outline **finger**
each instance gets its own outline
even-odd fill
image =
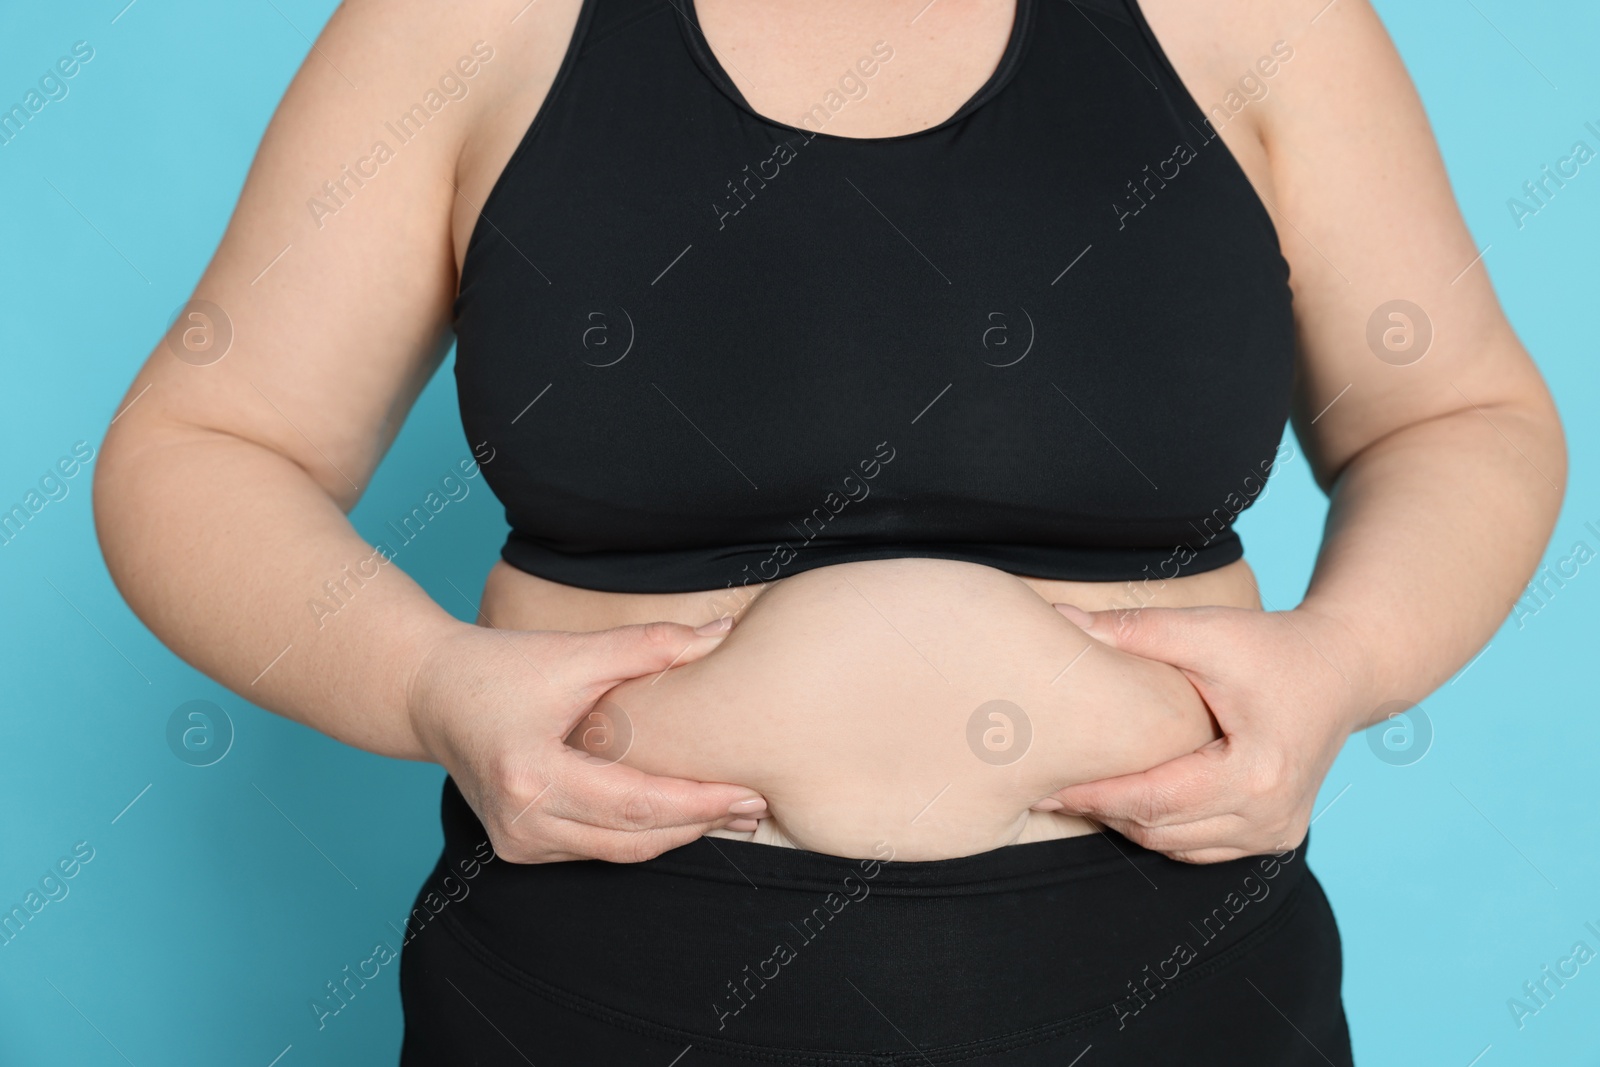
[[[1224,816],[1176,826],[1156,827],[1108,823],[1116,831],[1142,847],[1187,862],[1212,862],[1255,855],[1281,854],[1286,848],[1298,846],[1305,836],[1304,828],[1269,830],[1242,814],[1232,813]]]
[[[1199,616],[1206,608],[1161,608],[1115,609],[1087,612],[1070,605],[1056,604],[1059,612],[1094,638],[1121,651],[1179,666],[1190,666],[1189,639]]]
[[[1146,771],[1067,786],[1051,794],[1068,814],[1086,815],[1105,821],[1123,821],[1148,827],[1196,821],[1236,810],[1238,803],[1237,791],[1232,787],[1227,747],[1208,747],[1156,766]]]
[[[1191,852],[1166,853],[1167,857],[1176,861],[1198,865],[1203,865],[1231,861],[1247,857],[1253,853],[1236,848],[1219,847],[1202,849]]]
[[[1155,850],[1181,862],[1205,864],[1235,860],[1250,857],[1261,857],[1279,855],[1289,847],[1281,839],[1271,844],[1264,843],[1269,839],[1257,833],[1231,840],[1224,833],[1211,843],[1200,843],[1184,847],[1173,846]]]
[[[728,628],[709,634],[701,634],[687,625],[663,621],[615,628],[581,635],[573,665],[595,682],[613,684],[628,679],[662,672],[695,661],[716,648],[729,632]]]
[[[696,634],[704,636],[712,636],[723,634],[732,629],[736,618],[731,614],[725,614],[694,628]]]
[[[660,827],[637,830],[620,830],[573,822],[564,822],[548,827],[548,836],[560,854],[566,854],[586,859],[598,859],[615,863],[638,863],[654,858],[667,851],[690,843],[703,835],[702,828],[691,826]]]
[[[566,764],[561,773],[561,789],[549,808],[551,814],[598,827],[620,830],[636,830],[689,827],[701,832],[736,818],[755,818],[767,811],[764,797],[747,787],[722,783],[705,783],[670,777],[654,776],[619,763],[596,763],[575,749],[567,749]]]
[[[1129,840],[1143,848],[1171,856],[1177,853],[1193,853],[1209,849],[1230,849],[1243,850],[1249,847],[1253,827],[1240,816],[1230,814],[1177,825],[1152,827],[1111,819],[1106,823]]]

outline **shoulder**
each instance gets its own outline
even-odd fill
[[[571,35],[570,9],[578,0],[456,0],[445,5],[434,0],[345,0],[328,20],[306,60],[300,77],[343,96],[342,105],[326,99],[325,107],[366,110],[371,118],[393,118],[390,110],[418,103],[432,115],[449,111],[456,117],[441,140],[464,143],[475,122],[497,111],[545,67],[557,65]]]
[[[384,195],[408,214],[410,227],[436,220],[459,260],[476,214],[534,112],[539,108],[571,43],[582,2],[574,0],[345,0],[325,25],[284,98],[264,145],[284,140],[289,157],[318,159],[342,176],[344,164],[360,178],[404,172],[405,178],[384,178]],[[310,206],[320,225],[328,213],[343,211],[336,194]]]
[[[333,13],[311,44],[268,124],[221,242],[195,289],[195,311],[227,328],[222,353],[197,364],[178,352],[189,347],[187,325],[154,349],[130,395],[150,396],[120,416],[113,434],[148,441],[168,432],[216,431],[267,447],[300,465],[341,507],[353,506],[409,407],[442,358],[457,279],[449,239],[454,211],[464,192],[456,172],[465,147],[539,69],[540,54],[564,51],[570,34],[564,0],[347,0]]]
[[[1203,108],[1213,115],[1239,119],[1265,141],[1281,132],[1330,118],[1329,109],[1405,82],[1405,71],[1370,0],[1213,0],[1203,5],[1187,0],[1141,0],[1140,6],[1165,51]],[[1366,80],[1370,88],[1363,94],[1340,93],[1340,87]],[[1321,107],[1308,110],[1301,104],[1318,97]]]

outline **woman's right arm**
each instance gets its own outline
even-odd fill
[[[132,609],[178,656],[249,700],[369,752],[445,763],[508,859],[643,858],[730,822],[729,806],[751,790],[662,779],[592,762],[560,742],[573,722],[617,680],[696,658],[717,641],[667,623],[585,635],[495,632],[458,622],[393,563],[382,561],[346,520],[406,414],[448,347],[448,315],[457,282],[450,224],[457,195],[456,163],[474,126],[561,54],[539,35],[564,29],[534,8],[514,24],[499,5],[362,0],[344,4],[330,20],[271,121],[220,246],[184,314],[146,361],[105,438],[95,476],[95,516],[108,569]],[[395,128],[407,114],[421,115],[405,142]],[[342,589],[337,612],[327,612],[329,582]]]

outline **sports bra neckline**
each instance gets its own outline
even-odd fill
[[[1007,42],[995,69],[981,86],[953,113],[941,121],[925,128],[892,135],[869,137],[849,137],[817,131],[783,122],[757,111],[747,100],[718,60],[700,26],[694,0],[671,3],[680,15],[677,19],[685,43],[696,64],[711,82],[738,107],[765,125],[808,136],[843,142],[858,142],[867,144],[900,142],[928,135],[953,125],[977,110],[999,93],[1017,72],[1032,34],[1034,0],[1015,0],[1014,14]]]

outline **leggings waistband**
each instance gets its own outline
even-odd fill
[[[1090,1026],[1138,1009],[1147,997],[1176,990],[1230,964],[1287,921],[1309,880],[1304,848],[1204,866],[1173,862],[1112,832],[1024,844],[946,860],[855,859],[707,837],[637,865],[586,861],[523,866],[485,857],[487,834],[448,778],[443,799],[445,853],[419,898],[419,918],[442,912],[443,930],[531,992],[613,1022],[706,1040],[807,1046],[823,1023],[832,1035],[875,1034],[886,1019],[915,1028],[928,1043],[1021,1040],[1027,1035]],[[982,1019],[984,1035],[974,1037],[973,1019]]]

